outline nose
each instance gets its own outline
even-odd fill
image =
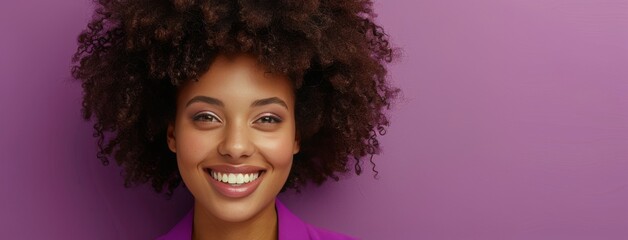
[[[244,158],[249,157],[255,152],[255,148],[251,141],[249,134],[248,127],[244,124],[232,124],[224,129],[224,136],[221,142],[218,146],[218,152],[223,156],[228,157],[233,160],[236,160]]]

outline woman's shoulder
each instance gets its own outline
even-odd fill
[[[192,234],[193,220],[193,208],[168,232],[166,234],[159,237],[155,240],[187,240],[191,239]]]
[[[342,234],[334,232],[328,230],[315,227],[306,223],[308,227],[308,234],[309,239],[314,240],[356,240],[356,238],[352,237]]]
[[[317,227],[302,221],[297,216],[293,214],[277,199],[276,202],[276,207],[278,215],[279,235],[279,240],[292,239],[299,239],[322,240],[355,240],[356,238]]]

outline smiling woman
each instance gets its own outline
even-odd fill
[[[262,239],[272,239],[276,233],[272,230],[277,228],[274,201],[288,177],[292,163],[292,156],[298,152],[299,146],[295,132],[294,106],[295,102],[292,84],[287,77],[276,74],[265,74],[265,69],[249,56],[238,56],[232,59],[220,56],[214,61],[207,72],[196,82],[189,82],[179,89],[175,121],[168,128],[168,147],[177,154],[178,168],[184,182],[195,198],[194,215],[194,224],[200,230],[194,233],[200,239],[208,239],[220,232],[225,232],[225,226],[233,227],[228,231],[230,236],[239,229],[247,229],[247,236],[242,236],[238,239],[249,239],[254,236],[258,236]]]
[[[389,121],[383,112],[390,104],[398,90],[388,85],[385,66],[394,56],[382,28],[374,23],[370,1],[195,1],[191,0],[157,1],[115,1],[101,0],[93,20],[79,37],[79,47],[74,57],[73,76],[82,82],[84,119],[95,118],[94,128],[100,149],[98,156],[106,165],[111,157],[125,168],[126,185],[150,182],[156,191],[170,194],[182,181],[195,198],[194,208],[178,225],[160,239],[343,239],[348,237],[320,229],[302,222],[275,199],[281,191],[290,188],[298,189],[309,182],[320,184],[330,178],[338,180],[337,173],[351,171],[360,174],[362,158],[379,152],[376,132],[383,133]],[[111,138],[104,138],[107,132],[113,133]]]

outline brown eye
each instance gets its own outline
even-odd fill
[[[260,118],[255,122],[261,123],[265,123],[264,124],[268,123],[272,124],[273,123],[279,123],[283,121],[277,117],[271,116],[264,116]]]
[[[207,122],[221,122],[219,118],[213,114],[208,112],[203,112],[195,115],[194,115],[193,119],[194,121]]]

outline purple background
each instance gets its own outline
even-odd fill
[[[390,1],[375,4],[380,19],[396,46],[403,48],[403,60],[391,66],[391,76],[404,92],[404,99],[397,104],[392,113],[393,124],[381,141],[385,152],[375,158],[380,180],[375,180],[370,173],[357,177],[348,176],[340,182],[306,189],[299,196],[291,193],[281,197],[289,208],[310,223],[366,239],[628,239],[628,1],[610,0],[564,0]],[[80,118],[80,87],[69,76],[69,62],[76,45],[76,37],[91,15],[89,0],[44,1],[40,0],[13,0],[0,2],[0,239],[151,239],[167,231],[190,207],[191,197],[182,190],[169,202],[146,187],[124,189],[118,167],[103,167],[95,157],[95,142],[91,135],[91,126]]]

